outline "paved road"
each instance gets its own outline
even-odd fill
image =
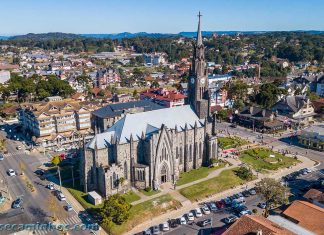
[[[0,214],[0,223],[3,224],[7,223],[11,224],[44,223],[51,221],[52,214],[48,204],[49,199],[53,198],[57,208],[56,216],[58,217],[59,223],[72,225],[77,224],[83,224],[77,213],[73,211],[68,212],[63,209],[67,202],[61,202],[53,196],[53,192],[46,188],[47,182],[46,180],[42,180],[34,173],[36,169],[48,160],[41,156],[25,153],[24,149],[20,150],[15,149],[18,145],[23,146],[20,142],[7,139],[6,145],[7,147],[8,153],[4,155],[4,160],[0,162],[0,172],[7,181],[9,186],[10,193],[13,200],[19,197],[23,198],[23,209],[10,209],[5,213]],[[29,191],[26,186],[26,180],[32,183],[36,189],[34,193]],[[41,231],[39,230],[34,232],[39,235],[48,234],[59,234],[58,231],[53,232]],[[8,176],[6,173],[8,169],[16,170],[17,176]],[[90,231],[76,231],[69,234],[90,234]],[[20,176],[20,166],[22,162],[25,168],[24,172],[24,176]],[[5,132],[1,131],[0,134],[3,137],[7,136]],[[1,232],[1,234],[9,234],[9,232]]]
[[[219,135],[225,134],[225,135],[229,134],[238,136],[248,140],[251,142],[255,141],[257,143],[262,143],[263,140],[264,145],[268,145],[269,147],[273,147],[274,149],[279,151],[286,150],[290,151],[293,154],[297,153],[299,155],[305,156],[312,160],[319,162],[321,164],[316,168],[320,169],[324,169],[324,153],[322,152],[304,148],[297,145],[296,138],[289,136],[294,136],[294,132],[284,134],[281,136],[263,135],[263,139],[260,138],[261,134],[257,132],[253,132],[252,130],[248,129],[238,126],[234,128],[229,127],[230,123],[223,122],[218,124],[218,130],[224,130],[224,132]]]

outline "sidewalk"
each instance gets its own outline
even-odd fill
[[[213,171],[210,173],[209,173],[207,177],[196,180],[180,186],[176,186],[176,190],[178,190],[201,182],[215,177],[217,176],[224,170],[232,169],[236,167],[240,164],[240,161],[230,158],[228,158],[224,159],[232,164],[232,166],[224,167],[221,168]],[[160,192],[151,196],[147,196],[140,192],[141,191],[136,191],[136,192],[141,198],[141,199],[131,203],[132,205],[136,205],[145,201],[156,198],[171,192],[175,192],[175,191],[172,185],[168,187],[167,187]],[[183,196],[180,193],[180,197],[178,194],[178,198],[182,198],[183,200]]]
[[[154,218],[133,228],[134,229],[124,234],[129,234],[129,235],[138,233],[145,230],[151,226],[160,224],[166,221],[171,218],[178,218],[187,213],[194,208],[199,207],[202,203],[210,201],[216,201],[246,189],[253,188],[257,182],[264,178],[268,177],[270,178],[279,179],[283,176],[303,168],[309,168],[314,166],[314,161],[302,156],[298,156],[301,163],[294,166],[290,169],[285,168],[278,171],[274,173],[273,172],[265,174],[259,174],[259,178],[244,185],[240,185],[235,188],[227,190],[210,197],[197,202],[192,202],[188,205],[182,206],[180,209],[172,211]],[[206,178],[203,179],[206,180]]]

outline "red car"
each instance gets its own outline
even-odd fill
[[[217,201],[216,204],[216,206],[220,209],[225,208],[225,203],[221,201]]]

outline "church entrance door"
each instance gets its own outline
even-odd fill
[[[166,165],[164,164],[161,169],[161,175],[160,173],[161,179],[161,184],[166,183],[168,180],[167,176],[168,170]]]

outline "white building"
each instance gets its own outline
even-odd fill
[[[0,83],[2,84],[7,82],[10,78],[10,72],[8,71],[0,71]]]

